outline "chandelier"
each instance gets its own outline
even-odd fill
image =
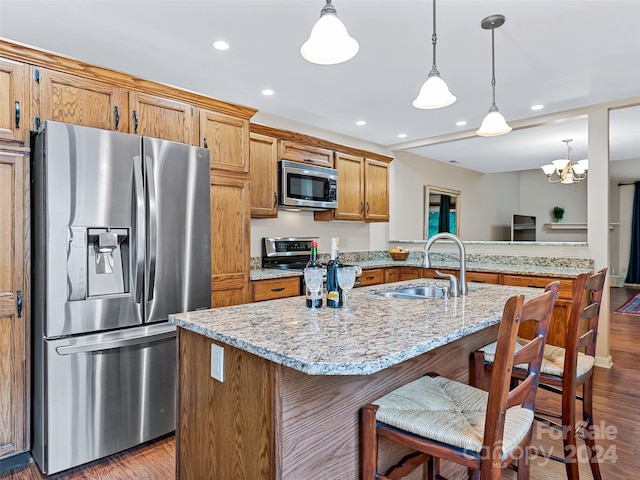
[[[587,178],[588,163],[588,159],[579,160],[576,164],[572,164],[570,154],[573,149],[569,144],[574,140],[572,139],[566,139],[561,141],[566,144],[567,151],[565,158],[552,161],[552,163],[544,165],[541,168],[548,178],[549,182],[554,183],[570,184],[577,183]]]

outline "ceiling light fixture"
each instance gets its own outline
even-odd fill
[[[549,182],[554,183],[570,184],[577,183],[587,178],[588,163],[588,159],[580,160],[574,165],[571,161],[570,153],[573,148],[568,144],[574,140],[572,139],[566,139],[561,141],[566,143],[567,150],[565,159],[554,160],[551,164],[543,165],[541,168],[548,178]],[[552,179],[553,174],[557,175],[557,178]]]
[[[464,126],[468,123],[465,121],[459,121],[455,123],[457,124],[455,125],[460,126]]]
[[[445,81],[440,77],[440,73],[437,69],[436,64],[436,46],[437,42],[436,25],[436,0],[433,0],[433,31],[432,36],[433,58],[432,67],[427,79],[422,86],[418,96],[412,103],[415,108],[426,109],[435,109],[445,107],[452,104],[456,101],[457,97],[451,93]]]
[[[366,121],[362,120],[360,120],[356,122],[356,125],[361,126],[362,126],[366,125]]]
[[[400,133],[399,135],[398,133],[398,138],[406,138],[407,136],[407,134],[405,133]]]
[[[337,12],[330,0],[326,0],[326,5],[322,8],[320,18],[315,24],[312,29],[309,39],[305,41],[300,50],[302,56],[308,61],[315,64],[328,65],[341,63],[350,59],[356,55],[359,49],[359,45],[357,41],[349,35],[345,26],[337,16]]]
[[[263,89],[261,93],[266,96],[270,96],[274,95],[275,92],[271,89]]]
[[[540,104],[535,105],[531,106],[531,110],[535,111],[540,110],[544,108],[544,105]]]
[[[497,136],[509,133],[512,129],[507,123],[504,117],[499,112],[495,102],[495,59],[494,36],[495,29],[503,25],[505,21],[505,17],[499,14],[495,14],[487,17],[482,20],[481,25],[482,29],[491,29],[492,41],[492,104],[480,127],[475,134],[479,136]]]
[[[226,42],[222,40],[217,41],[213,42],[213,47],[218,50],[225,50],[229,49],[229,44]]]

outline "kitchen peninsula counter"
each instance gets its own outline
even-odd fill
[[[448,299],[404,300],[375,296],[376,292],[431,283],[426,279],[355,289],[348,298],[353,313],[323,307],[318,314],[310,313],[304,305],[304,297],[299,297],[172,315],[169,321],[179,326],[178,479],[231,478],[282,480],[325,479],[356,480],[359,476],[359,412],[361,407],[392,389],[432,371],[467,382],[469,354],[478,347],[495,340],[504,302],[513,295],[522,294],[529,298],[541,293],[541,289],[471,284],[468,296]],[[210,373],[212,344],[222,347],[224,354],[224,382],[212,379]],[[403,453],[388,450],[383,446],[380,460],[384,465]]]

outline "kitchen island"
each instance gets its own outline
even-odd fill
[[[169,320],[179,326],[179,387],[177,445],[177,471],[179,480],[204,478],[289,480],[324,479],[356,480],[359,476],[359,412],[361,407],[392,389],[432,371],[467,382],[469,354],[478,347],[495,340],[503,306],[509,297],[523,293],[528,299],[542,292],[538,289],[469,283],[469,293],[466,297],[405,300],[382,297],[374,294],[405,286],[426,285],[429,280],[416,280],[359,289],[351,292],[349,302],[353,314],[324,307],[315,315],[304,307],[304,297],[299,297],[172,315]],[[222,348],[224,357],[224,382],[211,378],[212,344]],[[382,443],[380,461],[383,467],[406,453]]]

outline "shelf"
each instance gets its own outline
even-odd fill
[[[587,230],[587,223],[544,223],[544,227],[551,229],[564,230]],[[619,223],[610,223],[609,229],[611,230],[615,226],[619,226]]]

